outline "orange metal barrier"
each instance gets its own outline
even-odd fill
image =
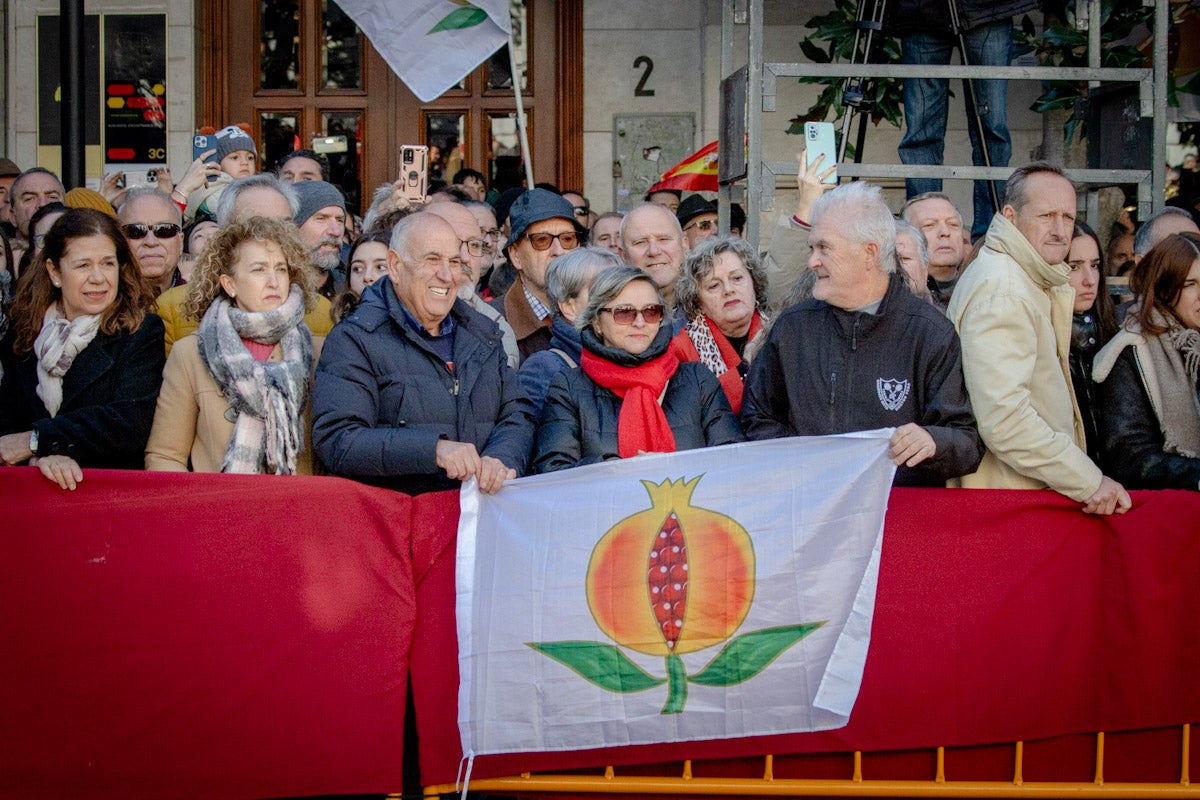
[[[774,755],[762,756],[762,773],[760,778],[699,777],[694,774],[692,760],[684,761],[680,774],[656,776],[621,774],[610,765],[600,774],[589,775],[538,773],[472,781],[468,788],[470,792],[512,794],[524,796],[577,794],[703,796],[836,797],[989,798],[1033,797],[1044,798],[1200,798],[1200,787],[1190,784],[1191,739],[1189,725],[1182,725],[1178,732],[1179,778],[1177,782],[1105,782],[1105,733],[1094,734],[1094,775],[1091,781],[1053,780],[1025,781],[1025,742],[1012,743],[1012,775],[1010,780],[947,779],[946,769],[947,748],[937,747],[934,773],[926,780],[871,779],[864,774],[863,752],[853,752],[852,774],[845,778],[776,778]],[[452,783],[425,787],[425,797],[456,796],[457,789]],[[1175,754],[1162,754],[1167,759]]]

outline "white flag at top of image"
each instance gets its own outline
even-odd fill
[[[396,74],[422,102],[429,102],[460,82],[463,78],[508,41],[511,28],[508,0],[361,0],[335,0],[345,13],[352,19]]]
[[[782,439],[626,459],[512,481],[495,495],[480,495],[472,481],[462,489],[457,557],[457,616],[459,647],[459,726],[464,754],[555,751],[827,730],[845,726],[859,691],[869,642],[886,507],[895,467],[887,457],[889,430],[837,436]]]

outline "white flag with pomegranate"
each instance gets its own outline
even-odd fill
[[[463,78],[508,41],[511,25],[508,0],[352,0],[336,0],[339,6],[356,24],[395,73],[422,102],[429,102],[460,82]]]
[[[457,556],[457,616],[459,647],[459,727],[464,754],[557,751],[826,730],[845,726],[858,694],[869,643],[886,507],[895,468],[887,457],[889,430],[837,436],[783,439],[613,461],[509,482],[497,495],[481,495],[472,482],[462,490]]]

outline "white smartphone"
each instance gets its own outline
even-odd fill
[[[806,159],[806,166],[811,166],[818,156],[825,155],[821,163],[821,171],[836,165],[837,153],[834,127],[831,122],[806,122],[804,128]],[[836,168],[833,173],[826,177],[822,182],[826,184],[836,184],[838,180]]]

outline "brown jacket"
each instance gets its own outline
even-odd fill
[[[538,319],[525,296],[522,276],[518,275],[516,280],[505,295],[503,306],[504,317],[511,327],[516,337],[520,356],[522,362],[535,352],[548,349],[550,345],[552,315],[547,316],[543,321]]]
[[[191,334],[176,342],[167,360],[153,424],[145,454],[145,469],[152,471],[172,471],[219,472],[228,443],[233,433],[235,415],[199,354],[198,336]],[[305,447],[298,457],[297,474],[311,475],[313,471],[311,444],[311,393],[305,411]],[[314,368],[319,358],[324,337],[313,336]],[[270,359],[281,360],[281,348],[277,345]]]

